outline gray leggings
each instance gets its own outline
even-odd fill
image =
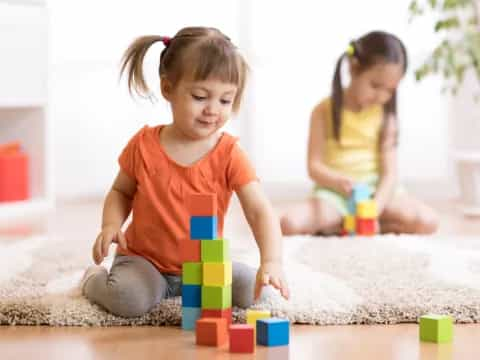
[[[147,312],[162,299],[181,295],[181,289],[182,281],[181,276],[160,273],[149,261],[139,256],[121,256],[117,255],[108,274],[106,270],[92,276],[85,284],[83,288],[84,295],[91,301],[102,306],[115,315],[126,317],[134,317],[142,315]],[[247,309],[253,303],[253,299],[256,271],[252,268],[240,263],[233,262],[232,267],[232,305]]]

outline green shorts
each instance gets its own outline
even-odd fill
[[[314,197],[323,200],[328,203],[332,205],[342,216],[349,215],[348,204],[348,199],[339,193],[329,188],[321,187],[317,185],[314,189],[313,194]],[[373,176],[362,182],[370,186],[373,192],[375,191],[378,183],[378,176]],[[402,186],[396,186],[395,191],[394,190],[395,195],[406,192]]]

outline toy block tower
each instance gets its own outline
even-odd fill
[[[421,341],[440,343],[444,343],[451,342],[453,338],[453,319],[449,316],[429,314],[420,317],[419,335]]]
[[[344,217],[342,233],[344,235],[375,235],[375,224],[377,216],[377,208],[376,203],[372,198],[372,190],[368,185],[359,183],[355,185],[350,198],[347,204],[349,213]]]
[[[197,319],[201,316],[202,299],[201,301],[203,278],[203,265],[198,251],[192,251],[191,261],[183,263],[182,270],[182,328],[186,330],[194,330]],[[190,217],[190,237],[193,249],[201,247],[201,239],[215,239],[217,234],[217,199],[215,194],[191,194],[187,196],[186,204]]]

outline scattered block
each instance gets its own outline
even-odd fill
[[[196,327],[196,345],[216,346],[220,346],[227,342],[228,338],[227,323],[225,319],[221,318],[201,318],[197,320]]]
[[[190,239],[208,239],[212,240],[217,238],[217,216],[192,216],[190,219]]]
[[[202,303],[201,297],[202,295],[202,286],[200,285],[187,285],[183,284],[182,287],[182,306],[185,307],[193,307],[193,308],[197,307],[201,307]]]
[[[203,262],[203,286],[218,286],[223,287],[232,284],[232,264],[229,260],[228,262]]]
[[[218,286],[201,286],[201,305],[202,309],[225,309],[231,307],[231,285],[222,287]]]
[[[201,240],[201,258],[202,262],[224,262],[230,260],[229,242],[225,239],[220,239],[216,240]]]
[[[236,324],[234,325],[230,325],[229,329],[230,341],[230,352],[237,353],[253,353],[255,348],[254,327],[250,324]]]
[[[182,265],[182,283],[184,284],[195,285],[201,285],[203,276],[202,275],[202,263],[198,262],[184,262]]]
[[[204,318],[224,318],[227,322],[227,326],[231,325],[232,321],[232,308],[227,308],[225,309],[202,309],[201,312],[201,317]]]
[[[202,194],[204,193],[193,193],[186,196],[186,202],[188,211],[191,216],[217,216],[217,198],[216,194],[212,193]]]
[[[196,322],[201,316],[201,308],[197,307],[182,307],[182,317],[181,321],[182,329],[187,330],[194,330],[195,328]]]
[[[257,331],[256,335],[257,343],[262,345],[269,346],[280,346],[289,344],[289,320],[285,319],[275,318],[269,318],[267,319],[261,319],[257,321]]]
[[[419,333],[421,342],[422,341],[440,343],[444,343],[451,342],[453,338],[453,320],[450,316],[430,314],[426,314],[428,315],[421,316],[420,319]]]
[[[246,314],[246,322],[251,325],[256,329],[257,324],[257,320],[261,319],[270,318],[271,314],[270,310],[257,310],[247,309]]]

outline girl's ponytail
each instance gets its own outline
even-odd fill
[[[332,84],[332,90],[331,105],[333,126],[333,130],[334,138],[338,141],[340,141],[341,120],[341,116],[343,101],[343,90],[341,76],[342,64],[344,59],[347,54],[343,53],[337,61],[333,79]]]
[[[150,98],[151,94],[150,90],[147,85],[144,77],[143,66],[145,55],[149,48],[156,42],[161,41],[168,47],[171,38],[155,35],[150,35],[148,36],[143,36],[136,39],[128,48],[125,52],[122,58],[122,63],[120,72],[120,76],[127,70],[128,88],[131,95],[133,90],[138,96]]]

